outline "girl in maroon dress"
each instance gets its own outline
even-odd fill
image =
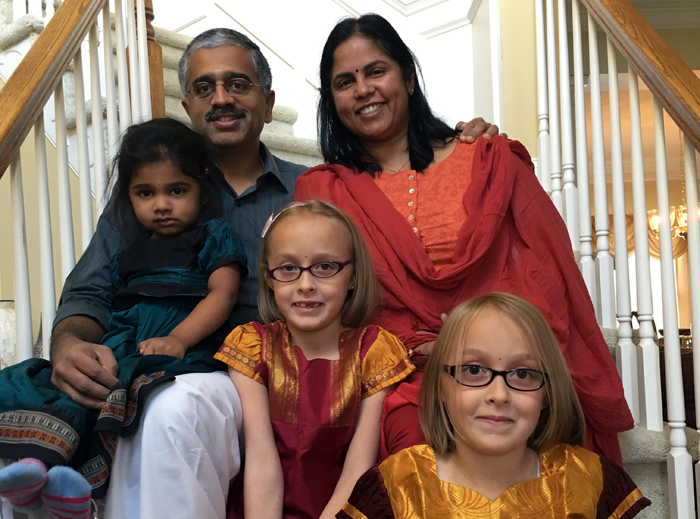
[[[388,389],[411,373],[414,368],[401,341],[378,326],[368,324],[378,306],[380,292],[369,253],[360,233],[348,216],[326,202],[311,201],[288,205],[270,225],[261,245],[259,272],[259,310],[266,324],[252,323],[235,328],[215,357],[230,365],[229,372],[242,400],[246,446],[242,494],[235,484],[230,497],[228,518],[244,517],[333,518],[347,500],[358,477],[377,462],[382,405]]]

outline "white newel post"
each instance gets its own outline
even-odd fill
[[[619,95],[618,72],[614,48],[610,40],[606,37],[608,67],[609,89],[611,156],[611,169],[613,193],[613,217],[615,248],[616,292],[618,331],[619,340],[616,349],[616,362],[623,384],[625,396],[636,423],[640,423],[640,394],[637,352],[632,340],[632,321],[627,237],[626,206],[624,187],[621,121]]]
[[[613,265],[613,259],[609,251],[609,226],[604,139],[598,49],[596,23],[588,12],[588,27],[592,133],[593,163],[595,213],[595,225],[597,253],[596,258],[596,272],[599,283],[599,300],[596,307],[599,324],[605,328],[612,329],[616,328],[615,313],[615,303]]]

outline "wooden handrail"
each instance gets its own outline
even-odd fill
[[[101,8],[105,5],[105,0],[65,0],[59,8],[0,92],[0,179],[28,134],[36,118],[43,109],[63,75],[69,63],[75,55]]]
[[[597,22],[657,98],[671,117],[694,145],[700,151],[700,80],[632,5],[628,0],[582,0]]]

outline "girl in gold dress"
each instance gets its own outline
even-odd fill
[[[582,448],[585,430],[583,413],[557,342],[545,319],[534,306],[515,296],[503,293],[493,293],[460,304],[450,316],[439,335],[425,370],[422,391],[422,425],[428,443],[400,451],[366,473],[359,481],[338,518],[494,518],[630,518],[650,504],[623,469],[612,461]]]

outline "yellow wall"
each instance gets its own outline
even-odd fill
[[[535,20],[535,0],[501,0],[502,67],[503,87],[503,131],[507,132],[509,137],[521,141],[533,157],[537,157],[537,139],[538,133],[537,110],[537,96]]]
[[[41,311],[41,281],[39,235],[39,218],[37,202],[37,183],[34,134],[32,129],[21,148],[22,176],[24,195],[30,286],[30,294],[32,305],[32,324],[35,340],[39,330]],[[3,245],[0,249],[0,299],[14,300],[14,271],[11,190],[9,167],[0,180],[0,241]],[[56,296],[57,302],[62,288],[58,202],[57,193],[56,150],[53,144],[46,138],[52,229],[52,239],[54,246],[54,270],[56,282]],[[76,258],[81,252],[79,193],[79,178],[71,171],[71,193],[76,249]]]

